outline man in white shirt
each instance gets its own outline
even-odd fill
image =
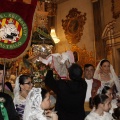
[[[86,114],[87,115],[91,110],[89,103],[90,102],[90,98],[92,98],[96,95],[98,90],[101,85],[101,82],[97,80],[93,79],[93,77],[95,69],[93,65],[91,64],[85,64],[84,67],[84,78],[87,84],[87,90],[86,95],[85,102],[84,106]]]

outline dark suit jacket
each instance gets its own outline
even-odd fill
[[[13,101],[10,95],[6,94],[7,93],[0,92],[0,97],[2,97],[6,100],[5,101],[4,105],[6,109],[8,114],[9,120],[19,120],[19,117],[16,111],[14,106]],[[1,109],[0,112],[0,120],[4,120],[1,113]]]
[[[55,80],[53,77],[53,71],[51,70],[50,69],[47,73],[45,80],[45,84],[57,94],[56,104],[55,109],[57,111],[58,117],[59,120],[84,120],[85,117],[84,104],[86,93],[87,88],[87,84],[82,78],[78,81],[68,80]]]

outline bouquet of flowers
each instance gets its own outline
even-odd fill
[[[44,78],[46,75],[48,69],[48,65],[47,67],[46,65],[39,62],[40,63],[36,63],[37,68],[33,73],[33,79],[34,83],[38,82],[36,83],[41,82],[45,79]]]

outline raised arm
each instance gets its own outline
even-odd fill
[[[53,70],[48,70],[44,81],[45,81],[45,85],[47,86],[56,93],[58,92],[57,83],[58,82],[54,79],[53,74]]]

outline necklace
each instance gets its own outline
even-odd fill
[[[108,73],[109,74],[103,73],[101,73],[101,80],[104,81],[108,81],[112,78],[110,78],[110,74]]]
[[[102,73],[104,72],[100,73],[105,77],[109,77],[109,72],[108,74],[106,73]]]

